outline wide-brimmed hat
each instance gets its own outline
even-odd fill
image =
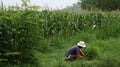
[[[82,47],[86,47],[85,42],[83,41],[79,41],[81,42],[77,43],[77,45]]]

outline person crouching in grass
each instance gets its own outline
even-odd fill
[[[69,49],[65,54],[65,56],[68,58],[65,60],[69,60],[72,61],[78,58],[84,58],[82,57],[86,55],[84,53],[81,49],[85,47],[86,47],[85,42],[83,41],[78,42],[80,43],[76,43],[78,44],[74,46]]]

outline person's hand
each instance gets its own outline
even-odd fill
[[[70,55],[66,58],[70,59],[71,55]]]
[[[83,56],[79,55],[78,54],[78,58],[83,58]]]

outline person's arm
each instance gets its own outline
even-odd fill
[[[81,56],[85,56],[84,52],[80,49],[80,54]]]
[[[79,55],[78,54],[78,58],[83,58],[83,56]]]
[[[79,48],[76,49],[77,58],[83,58],[83,56],[82,56]]]

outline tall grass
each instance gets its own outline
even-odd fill
[[[78,59],[75,61],[65,61],[64,54],[67,49],[71,46],[73,45],[69,44],[66,44],[72,41],[68,41],[66,42],[65,40],[64,44],[68,45],[62,49],[54,49],[54,52],[50,52],[46,53],[47,54],[42,53],[39,60],[41,60],[41,63],[42,67],[44,67],[48,66],[48,63],[50,67],[62,66],[65,67],[77,67],[75,66],[82,67],[98,67],[105,66],[103,67],[114,66],[119,67],[119,47],[120,41],[119,43],[120,38],[114,39],[116,38],[111,38],[113,39],[102,40],[98,40],[92,41],[88,43],[86,43],[87,47],[83,49],[82,49],[85,53],[86,56],[82,59]],[[73,40],[75,39],[70,39]],[[77,36],[79,36],[78,34]]]

